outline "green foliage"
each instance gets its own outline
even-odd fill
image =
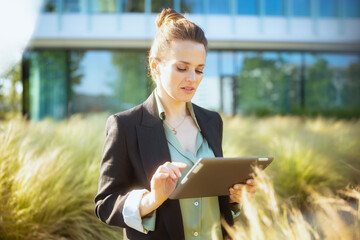
[[[147,75],[147,71],[146,68],[139,68],[139,66],[146,66],[146,59],[145,54],[137,52],[115,52],[112,57],[112,61],[117,70],[117,75],[121,77],[115,82],[111,84],[111,89],[113,89],[113,97],[117,98],[118,102],[122,103],[122,110],[125,110],[137,105],[144,101],[144,97],[148,95],[147,89],[148,85],[147,81],[144,81]],[[118,104],[113,107],[118,108]]]
[[[360,95],[360,62],[353,62],[346,66],[338,65],[331,65],[329,60],[326,56],[319,54],[306,55],[307,60],[303,61],[304,65],[300,63],[286,61],[282,54],[272,54],[268,55],[260,53],[245,56],[242,67],[237,77],[237,87],[236,91],[238,103],[237,111],[243,113],[258,116],[265,116],[273,114],[298,114],[306,116],[329,116],[341,118],[346,118],[359,117]]]
[[[0,76],[3,80],[4,81],[8,81],[10,86],[8,92],[4,92],[3,87],[0,82],[0,118],[13,117],[20,114],[21,110],[22,94],[16,91],[16,85],[20,84],[21,82],[21,65],[22,64],[18,63],[13,66],[6,72],[2,75]]]
[[[291,112],[291,109],[299,104],[299,97],[297,92],[299,87],[299,67],[292,63],[287,63],[280,54],[276,54],[275,57],[267,57],[263,54],[259,53],[245,58],[243,66],[237,77],[237,86],[238,84],[237,94],[239,101],[239,107],[241,111],[247,114],[253,114],[257,116],[264,116],[276,113],[286,113]]]

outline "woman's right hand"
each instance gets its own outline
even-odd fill
[[[170,195],[174,190],[176,186],[177,181],[181,176],[181,172],[187,165],[183,163],[179,162],[167,162],[162,165],[158,167],[151,180],[151,191],[154,195],[156,203],[157,202],[161,205]]]
[[[170,195],[174,190],[176,186],[177,181],[181,176],[181,171],[186,168],[187,165],[185,163],[177,162],[167,162],[158,167],[158,168],[152,177],[150,184],[151,186],[151,191],[144,194],[140,204],[140,215],[144,216],[158,208],[163,202],[167,200]]]

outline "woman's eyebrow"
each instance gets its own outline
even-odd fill
[[[189,65],[191,65],[191,63],[184,61],[179,61],[179,62]],[[199,64],[198,67],[206,66],[205,65],[205,64]]]

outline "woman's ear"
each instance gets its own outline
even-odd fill
[[[159,73],[159,61],[154,57],[150,57],[149,60],[149,64],[151,71],[151,75],[152,73],[153,77],[157,76]]]

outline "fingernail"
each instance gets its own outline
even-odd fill
[[[250,180],[247,180],[248,185],[249,184],[253,183],[253,179],[248,179]]]
[[[235,188],[238,189],[241,187],[237,185],[236,184]]]

